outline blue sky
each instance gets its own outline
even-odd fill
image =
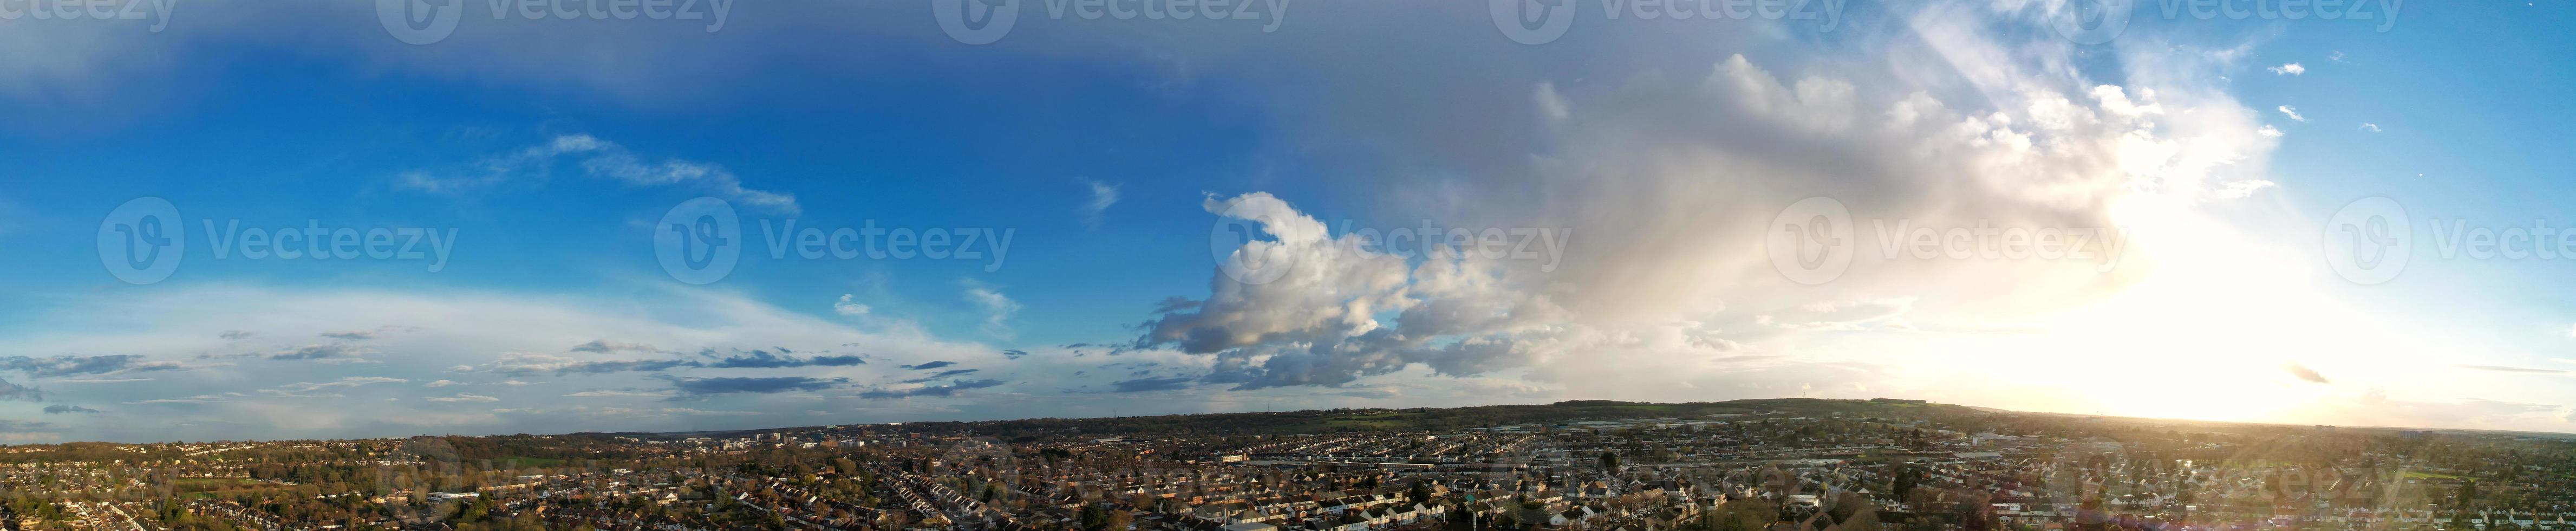
[[[2570,431],[2576,310],[2562,287],[2567,258],[2489,256],[2449,245],[2460,232],[2570,226],[2559,124],[2569,115],[2563,5],[2368,3],[2373,20],[2286,19],[2270,1],[2196,18],[2189,3],[2138,2],[2126,24],[2067,33],[2068,2],[1805,3],[1790,16],[1643,21],[1622,2],[1572,1],[1563,33],[1505,29],[1492,15],[1503,3],[1252,3],[1259,20],[1090,19],[1029,0],[997,40],[942,29],[939,2],[725,2],[721,18],[555,19],[463,1],[452,32],[391,27],[368,2],[133,2],[141,20],[0,14],[0,40],[32,53],[0,58],[0,250],[0,443],[733,428],[885,421],[1537,402],[1582,398],[1679,401],[1782,396],[1909,397],[2015,409],[2256,421]],[[1000,259],[770,258],[761,222],[1011,235]],[[454,235],[441,258],[255,259],[207,224]],[[735,208],[743,259],[712,284],[683,283],[656,254],[655,231],[674,208],[704,196]],[[2086,258],[1908,254],[1896,225],[2104,235]],[[185,249],[165,278],[121,279],[107,237],[138,197],[168,201]],[[2331,257],[2361,251],[2340,224],[2386,211],[2346,207],[2371,196],[2402,207],[2408,260],[2353,271]],[[1370,248],[1367,240],[1426,226],[1495,235],[1502,246],[1459,255]],[[1784,257],[1799,246],[1810,197],[1830,197],[1845,238],[1821,271]],[[533,3],[583,13],[589,2]]]

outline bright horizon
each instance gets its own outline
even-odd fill
[[[1249,2],[1182,20],[1161,0],[699,3],[631,12],[612,2],[134,1],[106,14],[41,0],[0,12],[0,41],[36,51],[0,61],[0,358],[0,443],[392,437],[428,433],[674,432],[858,423],[1522,403],[1887,397],[2034,412],[2257,423],[2576,433],[2576,290],[2563,283],[2576,250],[2566,148],[2576,70],[2516,50],[2568,42],[2569,6],[2357,3],[2331,13],[2269,2],[1952,1],[1791,3],[1777,12],[1712,1]]]

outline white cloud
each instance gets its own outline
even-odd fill
[[[487,157],[461,168],[442,170],[411,170],[396,175],[396,186],[431,193],[454,194],[482,191],[514,182],[536,181],[566,160],[586,175],[636,186],[684,186],[752,208],[793,215],[801,211],[792,194],[746,188],[738,176],[718,165],[673,158],[650,160],[619,144],[584,134],[568,134],[515,152]]]
[[[1042,364],[1035,357],[1004,366],[1000,349],[980,344],[945,341],[910,327],[867,328],[764,304],[733,294],[650,287],[640,299],[625,290],[616,299],[449,290],[435,291],[304,289],[215,284],[72,299],[3,341],[35,351],[136,353],[151,361],[193,359],[200,353],[249,351],[255,355],[154,373],[154,385],[49,386],[47,398],[78,402],[130,404],[117,413],[129,422],[66,424],[65,434],[78,440],[150,440],[234,438],[371,437],[420,432],[423,425],[460,433],[487,433],[694,429],[703,427],[642,418],[558,415],[456,416],[450,411],[416,409],[442,402],[479,399],[446,392],[471,379],[433,380],[420,386],[396,386],[383,374],[435,374],[462,366],[466,373],[521,367],[540,377],[511,376],[547,385],[494,385],[472,394],[511,403],[538,404],[564,400],[565,389],[629,389],[629,396],[587,395],[580,399],[609,405],[658,406],[673,384],[649,371],[555,374],[580,362],[710,361],[695,351],[789,347],[801,358],[866,354],[912,360],[952,360],[980,367],[977,377],[1018,381],[1013,368],[1067,374],[1082,369]],[[338,365],[267,359],[280,345],[234,345],[216,332],[243,327],[243,316],[254,316],[262,330],[336,330],[392,322],[420,327],[401,339],[371,341],[380,365]],[[796,368],[797,374],[871,382],[918,375],[888,365],[850,364]],[[671,345],[689,354],[660,351],[548,354],[601,337],[623,338],[635,344]],[[706,409],[760,410],[781,397],[744,393],[704,399]],[[961,395],[899,406],[873,406],[868,415],[924,415],[973,395]],[[310,398],[342,393],[358,397],[361,389],[371,397],[336,403],[330,416],[298,417],[293,411],[312,409]],[[680,365],[668,370],[693,377],[767,377],[760,369],[712,369]],[[198,428],[177,428],[165,419],[221,419]],[[266,333],[259,337],[309,337],[314,332]]]
[[[2266,125],[2257,130],[2258,134],[2265,137],[2276,138],[2283,136],[2283,132],[2272,126]]]
[[[855,302],[853,294],[843,294],[832,306],[836,314],[843,316],[858,316],[867,314],[872,310],[869,306]]]
[[[1023,307],[1020,303],[1011,299],[994,288],[970,282],[964,293],[965,299],[979,307],[986,316],[982,329],[985,333],[1006,338],[1013,335],[1006,321]]]
[[[2249,197],[2259,190],[2276,186],[2274,182],[2268,180],[2252,179],[2251,180],[2237,181],[2228,183],[2215,192],[2216,197],[2233,199]]]
[[[2365,122],[2360,125],[2360,130],[2375,133],[2382,132],[2382,128],[2374,123],[2369,123]]]
[[[2303,74],[2306,70],[2303,66],[2295,62],[2273,67],[2266,68],[2277,75],[2290,75],[2294,76]]]
[[[499,398],[490,396],[467,394],[459,394],[451,397],[425,397],[424,400],[432,402],[496,402],[500,400]]]
[[[2277,107],[2278,112],[2295,121],[2299,121],[2304,122],[2306,119],[2291,106],[2285,105]]]
[[[1086,226],[1095,229],[1101,226],[1103,213],[1122,198],[1119,185],[1098,181],[1086,181],[1090,194],[1090,199],[1077,210]]]

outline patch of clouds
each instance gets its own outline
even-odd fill
[[[2297,76],[2302,74],[2307,70],[2301,64],[2294,62],[2266,68],[2277,75]]]
[[[855,302],[853,294],[843,294],[832,306],[835,313],[842,316],[860,316],[869,314],[871,308],[867,305]]]
[[[922,383],[964,375],[979,372],[979,369],[953,369],[939,372],[931,375],[903,380],[904,383]]]
[[[2302,364],[2295,362],[2286,362],[2283,366],[2283,370],[2304,381],[2321,384],[2331,383],[2328,379],[2316,371]]]
[[[1086,181],[1091,197],[1078,209],[1082,222],[1091,229],[1098,229],[1103,223],[1103,213],[1121,199],[1120,185],[1099,181]]]
[[[1118,381],[1113,383],[1114,392],[1124,393],[1176,390],[1189,388],[1197,383],[1198,378],[1184,377],[1166,377],[1164,378],[1144,378]]]
[[[860,357],[853,355],[818,356],[807,358],[775,355],[763,350],[753,350],[743,355],[728,357],[712,363],[704,364],[705,368],[784,368],[814,366],[835,367],[858,365],[866,363]]]
[[[685,395],[696,396],[742,393],[757,393],[764,394],[797,391],[814,391],[832,388],[847,383],[847,378],[773,377],[718,377],[714,378],[684,378],[673,381],[674,389]]]
[[[933,385],[893,389],[883,388],[866,391],[858,394],[859,398],[872,399],[891,399],[921,397],[946,397],[953,396],[959,391],[1000,386],[1008,382],[996,379],[982,379],[959,381],[943,385]]]
[[[68,355],[39,358],[23,356],[0,358],[0,371],[12,371],[24,373],[31,378],[51,378],[175,370],[184,367],[177,361],[151,361],[140,355],[128,354],[86,356]]]
[[[288,349],[267,355],[268,360],[348,360],[359,359],[369,350],[364,347],[356,346],[343,343],[309,345]]]
[[[373,339],[377,336],[377,332],[364,330],[349,330],[347,331],[341,331],[327,332],[320,334],[321,337],[347,341],[361,341]]]
[[[33,387],[9,382],[5,380],[0,380],[0,401],[8,401],[13,400],[20,401],[39,402],[43,401],[43,395],[40,389]]]
[[[2216,197],[2230,199],[2238,199],[2248,197],[2263,189],[2277,186],[2275,182],[2267,180],[2254,179],[2227,183],[2213,193]]]
[[[719,165],[674,158],[650,159],[616,143],[585,134],[559,135],[544,143],[504,154],[485,157],[462,168],[441,171],[413,170],[396,175],[396,187],[432,193],[457,194],[484,191],[510,183],[540,181],[560,164],[571,164],[587,176],[620,182],[632,186],[677,186],[695,190],[755,209],[791,215],[801,212],[793,194],[746,188],[738,176]]]
[[[963,294],[966,300],[981,309],[985,316],[984,321],[980,329],[984,333],[998,337],[1009,338],[1013,334],[1006,321],[1021,309],[1022,305],[992,287],[971,283]]]
[[[601,339],[603,340],[595,340],[572,347],[567,351],[576,352],[606,354],[626,352],[656,353],[660,351],[651,345],[638,343],[621,342]]]

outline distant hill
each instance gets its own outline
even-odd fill
[[[1048,418],[968,422],[912,422],[905,425],[930,430],[955,428],[991,435],[1005,435],[1076,432],[1102,434],[1143,433],[1177,433],[1203,435],[1246,435],[1393,431],[1451,431],[1472,428],[1537,423],[1638,418],[1670,418],[1684,420],[1711,420],[1713,415],[1845,416],[1907,418],[1988,415],[1994,410],[1916,400],[1888,399],[1856,400],[1845,399],[1777,398],[1709,402],[1661,403],[1600,400],[1572,400],[1546,404],[1477,406],[1448,408],[1362,408],[1274,412],[1195,414],[1102,418]],[[661,434],[666,437],[695,436],[732,437],[755,433],[808,431],[817,426],[747,430]]]

